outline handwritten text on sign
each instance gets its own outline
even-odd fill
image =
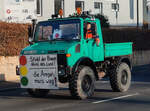
[[[57,83],[58,79],[58,75],[57,60],[57,55],[28,55],[26,56],[27,60],[27,64],[26,66],[28,70],[27,78],[29,79],[29,83],[27,87],[27,88],[31,88],[48,89],[58,89]]]

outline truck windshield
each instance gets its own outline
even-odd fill
[[[61,40],[76,40],[80,39],[80,20],[78,19],[74,19],[76,20],[70,19],[72,20],[57,20],[53,21],[39,22],[36,28],[34,40],[37,41],[46,41]]]

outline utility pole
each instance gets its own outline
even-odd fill
[[[116,11],[115,9],[116,17],[116,22],[118,25],[118,17],[119,5],[118,0],[116,0]]]
[[[137,0],[137,28],[139,28],[139,0]]]

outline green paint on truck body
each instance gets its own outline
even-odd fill
[[[60,21],[65,21],[65,24],[67,21],[74,20],[79,20],[80,22],[80,39],[78,40],[64,41],[66,40],[52,41],[35,41],[35,43],[25,48],[21,51],[21,55],[32,55],[49,54],[71,54],[71,56],[69,57],[67,57],[67,66],[72,67],[75,65],[80,58],[84,58],[85,57],[90,59],[94,62],[104,61],[104,58],[107,57],[127,55],[131,55],[132,53],[132,43],[122,43],[104,44],[103,41],[101,27],[100,22],[98,19],[92,20],[88,18],[87,19],[77,18],[66,18],[62,19],[56,19],[52,20],[44,21],[41,23],[47,24],[48,22],[52,22],[55,21],[56,23]],[[90,40],[85,39],[84,34],[84,23],[85,23],[88,22],[95,23],[97,27],[96,31],[97,29],[96,36],[97,34],[100,40],[100,44],[98,47],[96,44],[94,40],[95,39],[88,39]],[[42,22],[38,22],[40,23]]]
[[[130,42],[127,43],[118,43],[104,44],[105,48],[105,57],[122,56],[125,55],[131,55],[132,53],[132,43]]]

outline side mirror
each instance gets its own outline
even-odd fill
[[[32,27],[30,26],[28,26],[28,37],[31,38],[32,36]]]
[[[28,41],[31,46],[33,43],[33,35],[32,30],[32,26],[29,26],[28,29]]]

